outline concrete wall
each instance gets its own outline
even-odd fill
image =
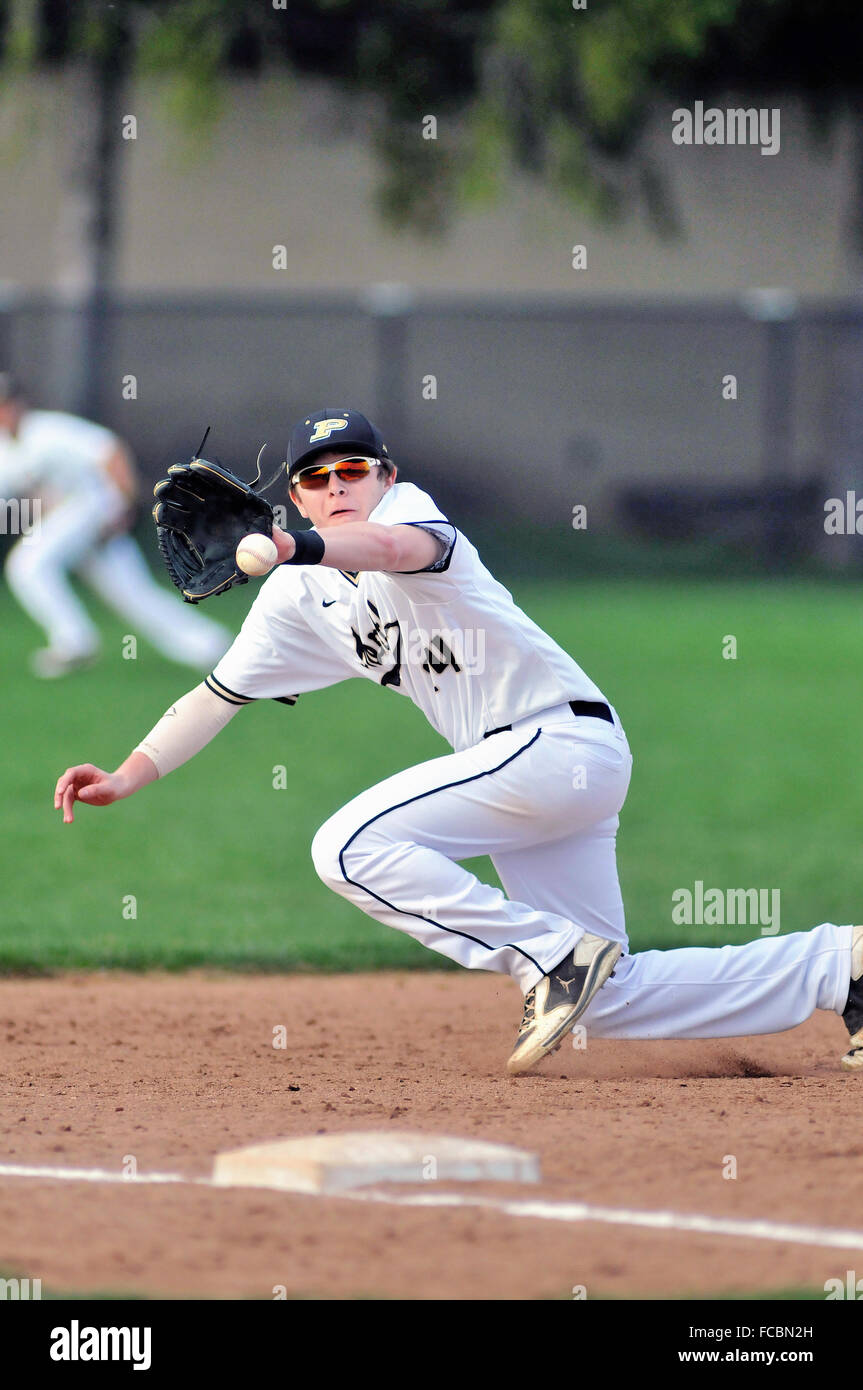
[[[655,110],[647,142],[678,203],[687,233],[685,241],[661,242],[637,213],[620,227],[598,226],[525,178],[514,178],[502,203],[488,211],[459,214],[447,236],[430,239],[390,232],[381,227],[370,203],[377,178],[366,107],[322,83],[273,78],[261,83],[232,83],[226,93],[226,111],[209,144],[191,141],[165,113],[165,91],[152,81],[130,90],[124,108],[138,119],[138,139],[120,142],[123,177],[119,282],[123,288],[347,288],[378,281],[402,281],[416,287],[470,291],[548,291],[580,296],[597,294],[714,296],[756,285],[783,285],[807,295],[839,295],[857,288],[858,276],[844,240],[852,196],[850,127],[844,126],[827,149],[813,143],[802,115],[790,102],[781,102],[781,149],[770,157],[751,147],[678,147],[671,142],[671,107]],[[77,119],[71,84],[63,79],[40,77],[0,93],[0,139],[4,226],[0,281],[40,289],[56,281],[61,178],[67,141]],[[577,273],[571,266],[571,246],[578,241],[588,245],[588,269]],[[288,268],[274,271],[271,247],[279,243],[288,247]],[[727,104],[748,104],[731,95]]]

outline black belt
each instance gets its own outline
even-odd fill
[[[570,708],[575,716],[587,716],[599,718],[613,724],[614,720],[609,706],[605,703],[580,700],[569,701]],[[501,732],[510,731],[513,725],[509,724],[492,730],[483,735],[484,739]]]
[[[570,707],[574,715],[585,715],[599,718],[613,724],[614,719],[609,706],[603,702],[579,701],[570,701]]]

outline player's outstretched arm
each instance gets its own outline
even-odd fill
[[[369,522],[346,522],[342,525],[318,528],[318,534],[326,545],[321,565],[354,572],[417,572],[434,564],[441,555],[441,542],[420,527],[409,525],[385,525]],[[289,560],[294,556],[296,545],[292,534],[274,526],[273,539],[277,548],[279,564]]]
[[[227,724],[241,706],[227,702],[216,695],[205,681],[176,702],[115,772],[109,773],[91,764],[78,765],[68,769],[59,779],[55,789],[54,807],[63,810],[63,824],[74,821],[73,806],[76,800],[92,806],[105,806],[130,795],[149,783],[165,775],[193,757]]]

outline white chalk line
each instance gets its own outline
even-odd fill
[[[154,1172],[146,1174],[125,1174],[120,1171],[95,1168],[85,1169],[7,1164],[0,1164],[0,1178],[4,1177],[77,1181],[96,1183],[121,1183],[126,1185],[145,1184],[197,1184],[212,1185],[209,1178],[192,1178],[181,1175]]]
[[[595,1222],[677,1232],[697,1233],[858,1250],[863,1249],[863,1232],[756,1220],[711,1217],[707,1215],[604,1207],[578,1202],[553,1202],[536,1199],[509,1200],[458,1194],[400,1195],[366,1191],[340,1194],[358,1199],[401,1205],[430,1206],[484,1207],[512,1216],[568,1222]]]
[[[593,1222],[677,1233],[691,1233],[863,1251],[863,1232],[762,1220],[714,1217],[703,1214],[617,1208],[572,1201],[552,1201],[535,1198],[507,1199],[459,1193],[390,1193],[379,1189],[349,1190],[325,1193],[298,1193],[284,1187],[255,1184],[243,1189],[279,1191],[292,1195],[338,1198],[368,1203],[433,1208],[482,1208],[513,1217],[575,1223]],[[225,1192],[232,1188],[213,1183],[209,1177],[193,1177],[155,1172],[129,1176],[110,1170],[0,1164],[0,1177],[123,1184],[127,1186],[183,1184],[210,1187]]]

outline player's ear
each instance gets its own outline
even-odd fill
[[[391,471],[386,472],[384,491],[389,490],[395,483],[397,475],[397,470],[395,465],[391,465]]]
[[[308,513],[303,507],[299,499],[299,494],[297,490],[293,488],[289,488],[289,494],[294,505],[304,519],[308,519]]]

